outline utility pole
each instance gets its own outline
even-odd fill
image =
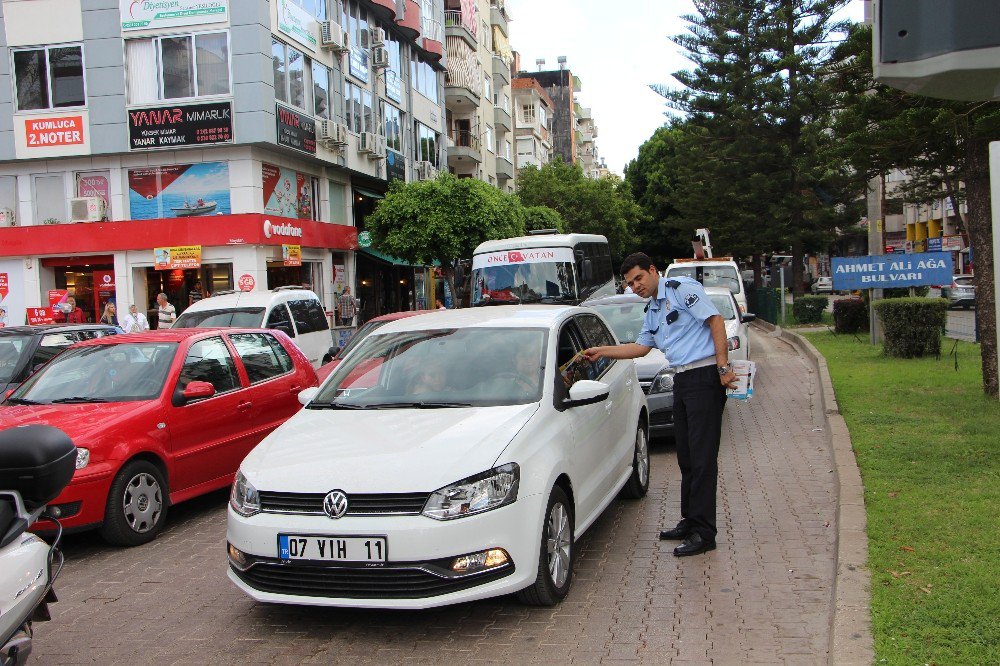
[[[868,226],[868,254],[876,256],[884,254],[884,239],[883,235],[885,220],[885,176],[883,174],[870,180],[868,184],[867,204]],[[871,289],[869,301],[870,341],[872,345],[878,345],[882,340],[882,330],[875,313],[874,303],[883,297],[883,289]]]

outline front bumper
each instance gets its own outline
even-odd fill
[[[347,516],[338,520],[317,516],[262,513],[245,519],[229,508],[227,541],[250,557],[250,568],[240,572],[230,561],[229,578],[249,596],[260,602],[343,607],[412,609],[429,608],[514,593],[532,584],[536,577],[545,497],[538,495],[521,497],[509,505],[480,515],[440,522],[424,516]],[[321,562],[287,562],[277,559],[278,534],[301,534],[331,536],[386,536],[388,560],[383,565],[363,566]],[[454,557],[498,547],[509,553],[509,563],[483,572],[458,576],[447,567]]]
[[[674,395],[672,391],[665,393],[647,394],[646,396],[649,413],[649,437],[655,437],[664,436],[672,434],[674,429],[673,412]],[[644,392],[648,391],[650,380],[641,380],[640,384]]]
[[[62,513],[59,519],[65,532],[74,532],[96,526],[103,522],[107,498],[115,471],[115,465],[109,462],[89,465],[81,470],[77,470],[70,483],[55,500],[49,503],[49,507],[59,507]],[[51,521],[40,520],[31,526],[30,531],[47,534],[55,530],[55,525]]]

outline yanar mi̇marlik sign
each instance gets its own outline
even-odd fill
[[[833,289],[837,291],[844,290],[906,287],[927,285],[950,284],[953,273],[951,252],[930,252],[914,254],[832,258]]]

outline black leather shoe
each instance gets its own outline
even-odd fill
[[[682,540],[686,538],[691,534],[691,530],[684,521],[681,521],[673,528],[661,531],[659,535],[660,540]]]
[[[713,550],[716,548],[715,542],[704,539],[699,533],[695,532],[689,535],[685,541],[674,549],[673,554],[678,557],[689,556],[698,554]]]

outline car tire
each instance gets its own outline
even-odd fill
[[[144,460],[133,460],[126,464],[115,477],[107,498],[104,522],[100,529],[101,536],[112,545],[132,547],[154,540],[165,524],[168,505],[167,485],[160,470],[153,464]]]
[[[648,434],[644,425],[641,421],[637,427],[633,452],[632,473],[621,492],[623,498],[636,500],[644,497],[648,491],[650,479],[650,463]]]
[[[566,596],[572,583],[575,554],[575,545],[572,506],[564,490],[558,486],[554,486],[549,496],[543,521],[539,553],[537,577],[533,584],[517,593],[518,600],[523,604],[535,606],[554,606]],[[549,540],[553,541],[553,553],[549,552]]]

